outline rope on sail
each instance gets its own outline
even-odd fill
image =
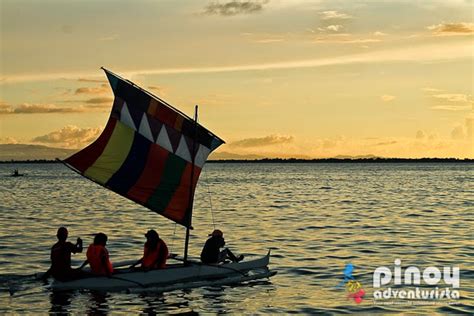
[[[171,249],[173,249],[175,237],[176,235],[176,229],[177,225],[175,222],[174,227],[174,229],[173,234],[171,239],[170,248]]]
[[[211,214],[213,229],[216,229],[214,217],[212,201],[212,195],[211,193],[207,175],[204,175],[205,179],[205,181],[208,192],[209,201],[210,205]]]

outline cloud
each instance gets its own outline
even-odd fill
[[[91,82],[102,83],[106,83],[107,81],[102,79],[98,79],[82,78],[78,78],[77,81],[82,82]]]
[[[240,35],[244,37],[248,40],[254,43],[265,43],[263,44],[269,43],[282,42],[288,40],[292,34],[288,33],[284,35],[278,35],[266,33],[262,34],[252,33],[241,33]]]
[[[373,43],[380,42],[383,40],[376,38],[357,38],[351,35],[352,34],[343,33],[339,33],[337,34],[332,34],[321,36],[318,37],[313,40],[314,43],[331,43],[350,44],[354,44]],[[324,31],[327,29],[322,29],[318,29]]]
[[[81,87],[76,89],[74,94],[78,95],[83,94],[102,94],[106,93],[110,91],[107,85],[105,84],[103,84],[99,87]]]
[[[33,138],[31,142],[49,145],[53,144],[57,146],[68,148],[81,148],[95,140],[99,136],[101,132],[102,128],[81,128],[72,125],[68,125],[58,130],[41,136]]]
[[[449,111],[466,111],[472,108],[471,107],[470,105],[435,105],[437,106],[433,106],[430,108],[434,110]]]
[[[449,111],[466,111],[471,109],[474,104],[474,101],[471,96],[466,94],[452,93],[445,93],[441,94],[435,94],[430,96],[436,104],[430,108],[434,110]]]
[[[19,142],[16,138],[12,137],[0,137],[0,144],[18,144]]]
[[[337,32],[344,27],[341,25],[330,25],[325,28],[330,31]]]
[[[262,43],[264,44],[269,43],[273,43],[285,41],[283,38],[267,38],[263,39],[259,39],[254,41],[256,43]]]
[[[383,95],[380,97],[382,101],[387,102],[393,101],[396,97],[392,95]]]
[[[0,115],[3,114],[8,114],[12,112],[12,107],[6,103],[2,101],[0,101]]]
[[[473,33],[474,33],[474,23],[468,23],[464,22],[458,23],[447,23],[443,22],[443,23],[436,25],[428,26],[427,29],[433,32],[434,35],[469,35]]]
[[[397,141],[383,141],[385,142],[381,142],[371,145],[376,147],[379,146],[387,146],[394,145],[398,143]]]
[[[97,40],[101,41],[113,41],[119,38],[119,35],[117,34],[113,34],[113,35],[102,37]]]
[[[431,108],[432,110],[447,111],[467,111],[471,109],[474,105],[474,100],[472,96],[467,94],[459,93],[449,93],[445,91],[439,89],[429,88],[424,88],[423,91],[427,92],[427,97],[429,97],[432,104]]]
[[[362,64],[369,64],[385,62],[424,62],[441,61],[472,58],[472,43],[469,41],[452,42],[448,45],[438,43],[414,46],[412,45],[396,49],[376,50],[369,52],[352,54],[330,57],[284,61],[279,61],[266,63],[248,64],[241,64],[226,66],[174,68],[142,69],[132,70],[123,73],[123,76],[129,77],[141,75],[196,74],[268,70],[289,69],[312,68],[335,65]],[[68,78],[77,78],[78,73],[44,74],[42,73],[32,74],[6,77],[6,80],[0,80],[0,84],[9,84],[19,82],[46,81]],[[352,40],[352,42],[373,42],[378,40],[370,39],[366,40],[362,39],[357,41]],[[93,73],[87,75],[93,77]]]
[[[233,16],[241,14],[250,14],[259,12],[263,10],[263,6],[269,1],[239,1],[235,0],[225,3],[213,2],[207,5],[204,10],[204,14],[213,15],[229,16]]]
[[[425,139],[427,135],[426,134],[424,131],[420,130],[419,129],[416,133],[416,139]]]
[[[423,88],[422,91],[427,92],[442,92],[443,90],[435,88],[427,87],[425,88]]]
[[[111,103],[113,100],[113,98],[107,97],[99,97],[95,98],[92,98],[85,101],[85,103],[90,104],[98,104]]]
[[[84,112],[83,108],[74,107],[60,107],[55,105],[49,104],[27,104],[26,103],[15,107],[7,105],[0,108],[0,114],[27,114],[50,113],[71,113]]]
[[[82,113],[101,110],[109,109],[110,105],[105,105],[99,102],[100,103],[89,102],[93,104],[86,106],[81,105],[72,107],[64,107],[51,104],[27,104],[27,103],[16,106],[9,105],[5,104],[0,104],[0,115],[27,114],[45,114],[60,113],[64,114],[73,113]]]
[[[291,143],[294,139],[293,136],[292,136],[269,135],[269,136],[258,138],[250,138],[244,139],[230,143],[229,145],[231,146],[238,147],[243,147],[247,148],[254,147],[267,146],[283,144]]]
[[[443,101],[452,102],[463,102],[461,103],[469,102],[471,97],[465,94],[435,94],[437,95],[432,95],[432,97]]]
[[[321,18],[324,20],[345,19],[351,19],[352,17],[350,15],[336,11],[322,11],[324,12],[320,12]]]
[[[372,34],[375,36],[384,36],[388,35],[388,34],[378,31],[377,31]]]

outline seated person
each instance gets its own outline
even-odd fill
[[[146,271],[153,269],[162,269],[166,267],[166,261],[169,255],[169,251],[167,246],[165,242],[160,238],[158,233],[154,230],[149,230],[145,235],[146,239],[147,239],[144,245],[144,253],[143,257],[130,267],[132,268],[141,263],[142,269]]]
[[[71,253],[81,253],[83,249],[82,244],[82,240],[78,237],[75,245],[70,242],[66,241],[68,237],[68,230],[64,227],[60,227],[57,231],[56,237],[57,235],[58,242],[52,246],[50,258],[51,258],[51,266],[49,270],[43,275],[42,279],[45,280],[51,275],[56,279],[60,281],[66,281],[75,279],[80,277],[81,273],[80,269],[73,269],[71,266]]]
[[[209,235],[210,237],[206,242],[202,250],[201,255],[201,261],[206,264],[216,264],[221,262],[225,262],[226,259],[229,259],[233,262],[238,262],[242,260],[245,256],[241,255],[237,257],[230,251],[230,249],[226,248],[221,251],[220,248],[224,247],[225,243],[222,231],[218,229],[216,229]]]
[[[87,259],[82,266],[89,263],[92,273],[93,274],[99,276],[109,276],[114,272],[112,264],[109,259],[109,253],[105,247],[107,242],[107,234],[99,233],[95,236],[93,244],[90,244],[87,251]]]

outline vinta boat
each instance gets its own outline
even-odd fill
[[[210,153],[225,142],[197,122],[197,105],[193,119],[156,96],[103,67],[114,94],[114,99],[110,116],[102,133],[93,143],[63,161],[64,164],[84,177],[160,215],[186,228],[184,255],[181,263],[168,265],[166,269],[143,271],[124,270],[109,277],[89,277],[66,282],[55,280],[50,284],[52,288],[58,290],[83,289],[106,290],[132,290],[137,291],[155,289],[164,290],[200,286],[208,284],[225,284],[270,277],[276,273],[268,269],[270,253],[253,260],[247,260],[237,263],[228,263],[209,265],[188,259],[188,247],[192,219],[194,192],[202,169]],[[126,262],[118,265],[125,266]]]

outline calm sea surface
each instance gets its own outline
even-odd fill
[[[279,273],[270,279],[241,285],[210,287],[151,294],[95,293],[83,291],[61,294],[54,293],[28,275],[45,270],[49,267],[49,249],[55,241],[55,232],[60,225],[68,226],[71,242],[81,236],[86,246],[91,242],[94,234],[101,231],[109,236],[108,247],[112,261],[140,258],[145,232],[151,228],[156,228],[173,252],[182,254],[185,229],[81,177],[59,164],[0,165],[0,313],[70,313],[74,314],[159,313],[288,313],[329,314],[352,313],[474,314],[474,165],[458,163],[431,164],[206,164],[196,193],[190,254],[197,257],[208,233],[215,227],[223,229],[229,248],[249,255],[262,255],[272,248],[271,268]],[[460,267],[460,301],[432,300],[421,302],[391,299],[374,302],[373,273],[378,266],[385,266],[394,272],[394,261],[399,258],[402,268],[417,266],[422,270],[430,266],[439,268],[456,266]],[[354,276],[366,293],[360,305],[348,297],[344,286],[338,286],[343,280],[344,267],[350,263],[354,266]],[[14,167],[27,175],[19,178],[8,177]],[[86,257],[83,253],[72,256],[78,264]],[[409,290],[415,286],[395,286],[399,290]],[[447,286],[442,280],[437,286],[441,290]],[[421,282],[423,288],[436,289]]]

